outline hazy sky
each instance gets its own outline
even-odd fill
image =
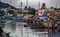
[[[28,4],[29,6],[37,8],[38,6],[38,1],[40,1],[40,7],[42,3],[46,3],[46,5],[48,8],[52,6],[55,7],[59,8],[60,6],[60,0],[28,0]],[[23,6],[26,6],[26,0],[11,0],[11,5],[12,5],[18,8],[21,1],[23,2]],[[10,0],[1,0],[2,2],[9,3],[10,5]]]

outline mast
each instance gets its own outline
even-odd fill
[[[12,1],[13,0],[10,0],[10,6],[12,2]]]
[[[26,0],[26,5],[28,9],[28,0]]]
[[[38,0],[38,9],[40,9],[40,1]]]
[[[22,1],[21,3],[21,10],[22,8]]]

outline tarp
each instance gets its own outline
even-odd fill
[[[44,19],[49,17],[46,16],[42,16],[38,18],[41,20],[45,20]]]

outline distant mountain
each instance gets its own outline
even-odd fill
[[[0,8],[8,8],[9,7],[13,9],[18,9],[14,7],[7,3],[4,3],[0,1]]]

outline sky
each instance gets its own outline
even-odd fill
[[[35,7],[33,8],[38,8],[38,1],[40,1],[40,7],[42,3],[46,3],[46,6],[47,8],[52,7],[60,8],[60,0],[28,0],[28,6]],[[15,7],[19,8],[20,3],[22,2],[23,3],[23,7],[26,6],[26,0],[11,0],[11,2],[10,4],[10,0],[0,0],[3,2],[13,5]]]

